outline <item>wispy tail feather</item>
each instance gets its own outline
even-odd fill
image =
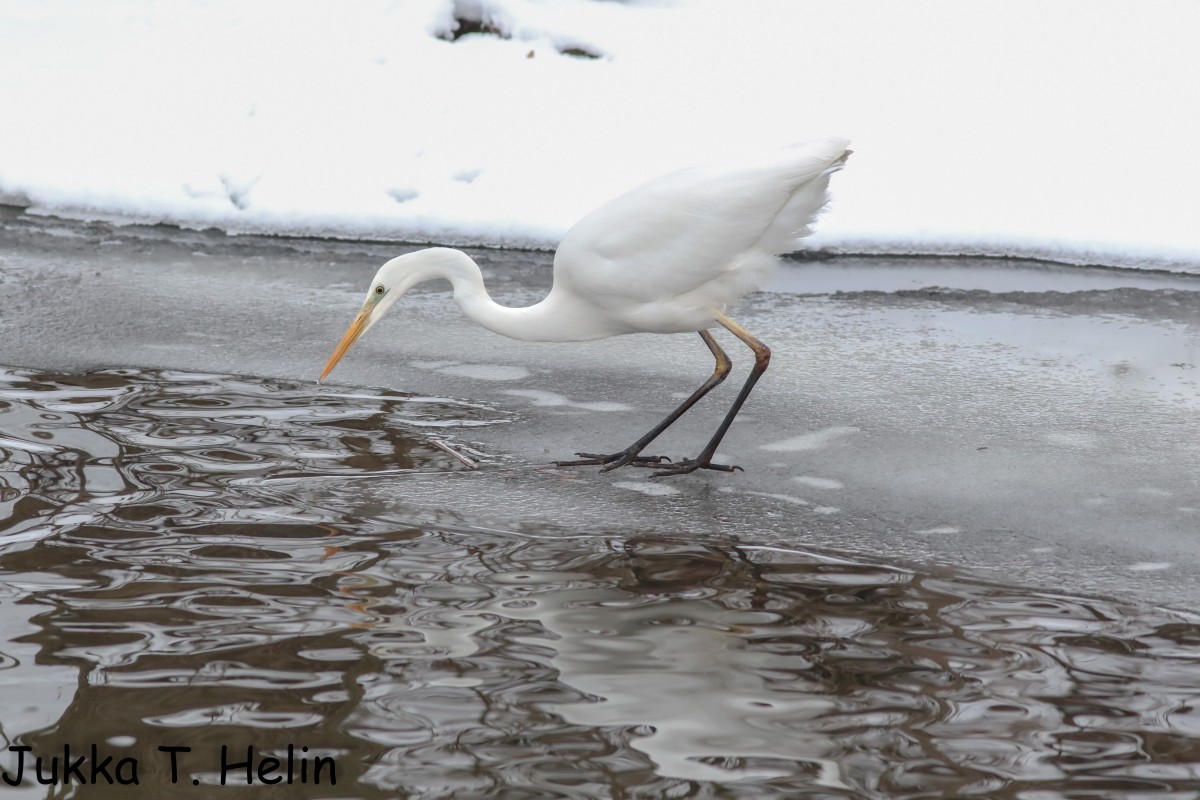
[[[798,184],[783,206],[768,226],[760,241],[763,249],[775,255],[792,252],[799,247],[798,240],[811,234],[813,226],[829,202],[828,188],[830,176],[842,169],[853,151],[846,148],[848,140],[830,140],[829,144],[833,146],[827,163],[818,173]]]

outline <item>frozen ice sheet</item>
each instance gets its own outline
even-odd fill
[[[700,474],[650,484],[644,470],[556,469],[549,464],[578,450],[616,450],[646,430],[710,373],[711,356],[698,337],[638,335],[580,344],[533,344],[508,340],[470,325],[443,290],[417,291],[359,342],[331,377],[347,387],[384,386],[428,396],[456,397],[495,407],[510,421],[458,430],[487,460],[475,474],[384,478],[363,489],[382,508],[393,498],[459,525],[585,536],[598,526],[671,531],[701,540],[717,532],[756,546],[781,545],[875,557],[891,563],[954,566],[997,579],[1200,608],[1200,550],[1195,544],[1200,505],[1200,286],[1174,287],[1013,293],[977,291],[851,292],[835,295],[757,294],[730,313],[773,348],[773,364],[720,449],[746,473]],[[392,248],[358,243],[293,242],[63,224],[48,232],[35,223],[9,218],[0,247],[0,362],[69,371],[115,364],[217,371],[302,380],[314,379],[361,300],[362,286]],[[731,340],[735,374],[652,447],[675,458],[694,455],[716,426],[750,360]],[[549,284],[549,255],[480,251],[499,301],[526,304]],[[858,429],[817,449],[769,451],[764,446],[825,430]],[[509,381],[444,369],[451,364],[504,366]],[[1012,262],[1012,286],[1038,266]],[[588,410],[592,403],[624,404],[625,410]]]

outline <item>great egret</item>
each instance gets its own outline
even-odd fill
[[[661,176],[609,202],[581,219],[563,238],[555,254],[552,289],[543,301],[522,309],[497,305],[486,291],[479,266],[463,252],[447,248],[431,248],[405,254],[386,262],[375,275],[363,306],[330,357],[319,379],[323,381],[353,344],[417,283],[444,278],[452,284],[454,300],[472,321],[502,335],[525,341],[576,342],[640,332],[663,333],[698,332],[716,359],[713,374],[673,412],[626,449],[610,454],[577,453],[581,460],[556,462],[558,466],[601,465],[604,472],[629,464],[656,467],[654,477],[687,473],[700,469],[732,471],[740,467],[711,463],[718,445],[770,360],[770,349],[722,313],[725,306],[762,284],[777,262],[776,255],[793,251],[826,203],[829,175],[841,169],[850,152],[844,139],[829,139],[791,146],[768,157],[735,165],[696,167]],[[732,363],[708,329],[720,324],[751,348],[755,355],[754,367],[718,429],[697,457],[664,466],[666,456],[641,456],[641,451],[728,375]]]

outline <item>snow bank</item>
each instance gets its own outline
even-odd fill
[[[550,246],[582,213],[631,186],[675,167],[809,138],[845,134],[857,152],[835,183],[835,201],[812,245],[842,251],[1024,253],[1068,260],[1199,270],[1200,98],[1200,5],[1189,0],[1020,0],[877,2],[858,0],[697,0],[622,2],[581,0],[358,0],[353,2],[0,0],[0,197],[41,211],[267,232]]]

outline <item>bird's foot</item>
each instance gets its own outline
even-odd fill
[[[651,477],[656,478],[690,473],[700,469],[704,469],[727,472],[744,471],[740,466],[713,463],[706,457],[702,456],[696,459],[686,459],[653,473]]]
[[[638,455],[636,450],[625,450],[612,454],[576,453],[580,460],[554,462],[558,466],[579,466],[602,465],[601,472],[607,472],[629,464],[636,466],[656,466],[664,462],[671,462],[667,456],[644,456]]]

